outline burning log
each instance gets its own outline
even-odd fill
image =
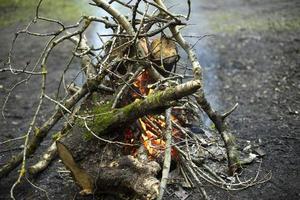
[[[239,190],[255,183],[251,182],[235,183],[225,181],[216,173],[204,164],[204,160],[210,156],[209,145],[214,149],[212,142],[194,134],[189,126],[196,122],[199,129],[200,120],[198,106],[204,111],[213,122],[223,141],[218,140],[216,146],[224,146],[226,150],[230,175],[234,174],[240,167],[240,162],[234,138],[225,128],[225,119],[237,106],[222,115],[212,109],[204,94],[202,76],[202,69],[193,50],[180,34],[177,25],[185,25],[181,20],[182,16],[173,14],[168,10],[161,0],[145,1],[145,12],[139,11],[138,7],[141,1],[137,1],[133,7],[120,1],[93,0],[93,5],[105,10],[113,19],[113,23],[106,18],[101,18],[90,16],[83,16],[77,24],[72,26],[65,26],[59,21],[39,17],[38,12],[41,2],[37,8],[36,19],[57,23],[64,28],[56,32],[47,34],[39,34],[28,31],[29,26],[16,35],[14,42],[20,33],[38,36],[52,36],[31,74],[42,76],[41,92],[38,106],[25,136],[25,146],[24,150],[12,158],[0,168],[0,178],[4,177],[22,162],[19,177],[11,189],[12,199],[14,187],[20,183],[26,172],[26,159],[33,154],[53,127],[64,117],[66,121],[60,135],[38,163],[30,168],[30,172],[34,174],[44,170],[57,153],[82,190],[80,194],[87,195],[105,192],[122,194],[140,199],[162,199],[164,190],[169,181],[169,174],[171,161],[175,161],[186,185],[198,187],[202,193],[204,198],[208,198],[201,182],[204,181],[226,190]],[[68,40],[72,41],[75,45],[72,58],[62,74],[62,80],[58,87],[59,92],[62,82],[65,88],[65,96],[60,98],[58,93],[56,100],[46,93],[46,82],[47,70],[47,60],[54,47]],[[103,23],[113,31],[110,38],[101,48],[97,49],[91,46],[84,35],[91,23]],[[176,44],[186,51],[193,68],[193,79],[183,83],[185,77],[177,72],[175,67],[179,57]],[[75,56],[81,58],[81,69],[86,78],[85,82],[81,87],[75,86],[74,81],[66,82],[64,76]],[[45,98],[56,105],[55,113],[39,127],[35,127],[38,114]],[[133,10],[131,21],[110,4],[117,3]],[[148,10],[149,5],[157,10],[157,14],[149,15]],[[163,167],[161,183],[158,179],[157,174]],[[167,36],[163,31],[168,28],[173,35]],[[41,64],[42,72],[33,71]],[[181,121],[185,118],[193,118],[186,123]],[[138,13],[142,15],[140,19],[136,19]],[[22,72],[30,73],[25,67]],[[176,109],[184,111],[176,113]],[[160,115],[166,111],[166,116]],[[195,101],[190,96],[195,96]]]
[[[67,168],[71,170],[73,176],[82,188],[82,194],[89,194],[93,191],[91,186],[93,182],[100,184],[96,187],[101,191],[110,190],[115,187],[118,182],[118,192],[123,192],[127,193],[132,190],[138,195],[148,199],[157,198],[159,182],[155,177],[160,165],[150,162],[143,162],[131,157],[118,156],[113,159],[113,164],[109,164],[99,168],[95,164],[89,165],[87,169],[90,175],[83,169],[77,166],[70,152],[74,154],[76,159],[80,159],[84,155],[86,163],[91,161],[90,153],[91,146],[99,148],[97,151],[101,150],[101,146],[103,146],[103,142],[114,143],[109,141],[111,136],[116,137],[113,133],[139,118],[149,114],[153,114],[162,112],[167,108],[174,104],[174,101],[186,96],[194,93],[200,86],[200,82],[195,81],[191,81],[186,83],[165,89],[164,91],[159,91],[146,97],[144,100],[137,100],[130,104],[121,108],[111,109],[111,104],[102,104],[98,105],[92,98],[85,103],[89,105],[78,113],[86,113],[78,118],[70,132],[66,136],[61,138],[59,143],[58,154]],[[104,172],[97,176],[91,171],[100,171]],[[100,139],[100,143],[95,143],[91,138]],[[136,180],[141,184],[134,184]],[[122,144],[120,141],[115,144]],[[127,172],[124,173],[125,168]],[[157,165],[155,168],[153,165]]]

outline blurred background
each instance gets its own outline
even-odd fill
[[[231,129],[240,141],[259,142],[265,152],[261,169],[262,173],[272,171],[273,177],[271,181],[237,193],[224,192],[211,189],[210,196],[214,199],[259,199],[263,200],[300,199],[300,119],[299,115],[300,109],[300,0],[282,0],[193,0],[192,5],[191,19],[183,30],[183,34],[190,43],[194,45],[199,60],[204,69],[205,91],[214,108],[223,111],[238,102],[240,106],[230,117]],[[5,109],[6,119],[0,116],[0,141],[20,136],[28,125],[32,112],[31,108],[36,106],[38,99],[39,85],[33,80],[18,88],[12,95]],[[10,46],[15,32],[25,27],[28,22],[34,17],[37,0],[0,0],[0,56],[1,68],[6,61]],[[90,6],[87,1],[71,0],[44,0],[40,12],[42,16],[54,18],[63,21],[68,24],[73,24],[84,14],[88,15],[105,16],[104,12],[97,8]],[[36,184],[48,191],[50,199],[67,199],[77,193],[76,187],[71,183],[65,182],[56,172],[62,163],[55,163],[39,177]],[[18,39],[14,53],[14,64],[23,66],[27,63],[33,63],[37,59],[37,55],[44,47],[46,40],[42,38],[23,36]],[[59,76],[67,62],[73,45],[67,43],[56,48],[49,62],[48,91],[55,92],[53,84],[59,81]],[[22,77],[13,77],[8,73],[0,73],[0,103],[3,104],[5,96],[13,84],[22,79]],[[16,191],[18,199],[45,199],[44,194],[29,185],[24,185]],[[12,144],[0,145],[0,165],[4,164],[8,158],[21,148]],[[11,176],[2,180],[0,184],[0,199],[9,199],[9,189],[15,179],[15,173]],[[187,10],[187,3],[183,0],[166,0],[167,5],[175,12],[185,14]],[[100,25],[95,25],[87,33],[90,42],[95,46],[99,45],[97,33],[103,34],[106,30]],[[41,32],[48,32],[57,28],[55,24],[37,23],[32,29]],[[80,68],[78,59],[70,67],[70,76],[76,74]],[[51,114],[50,108],[46,105],[42,112]],[[257,165],[244,169],[252,171],[257,169]],[[197,199],[197,194],[192,194],[188,199]],[[182,54],[182,62],[186,61],[186,55]],[[46,119],[46,113],[40,120]],[[50,137],[44,144],[50,143]],[[79,76],[78,83],[82,80]]]

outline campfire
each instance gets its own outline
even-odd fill
[[[166,126],[165,116],[160,114],[161,115],[147,115],[142,117],[137,120],[138,132],[139,130],[138,138],[135,137],[135,134],[133,134],[133,130],[129,128],[126,129],[124,133],[125,137],[125,142],[133,144],[138,143],[142,144],[148,156],[147,156],[149,160],[155,160],[163,155],[166,147],[166,141],[165,143],[164,133]],[[146,69],[138,76],[136,80],[133,84],[134,86],[134,90],[130,92],[131,97],[133,97],[135,101],[143,96],[147,96],[150,94],[155,92],[153,89],[149,88],[149,85],[153,84],[153,80]],[[172,128],[172,136],[175,140],[175,138],[180,138],[180,132],[177,128]],[[130,155],[137,156],[138,150],[137,148],[133,148]],[[172,121],[179,122],[174,115],[172,115]],[[172,152],[173,158],[176,150],[172,148]]]
[[[237,104],[223,114],[215,111],[207,100],[203,89],[202,68],[191,45],[182,36],[179,27],[187,25],[191,8],[190,1],[188,1],[189,13],[185,16],[171,13],[161,0],[145,1],[145,9],[140,11],[141,1],[125,3],[118,1],[93,0],[93,5],[106,11],[111,17],[82,16],[77,24],[68,27],[57,21],[39,17],[37,12],[35,22],[40,20],[57,24],[64,27],[55,32],[47,34],[32,33],[28,29],[31,25],[17,34],[12,47],[20,33],[51,38],[32,72],[28,71],[27,65],[23,70],[14,71],[11,65],[9,71],[33,74],[41,77],[41,92],[37,109],[25,136],[24,151],[14,157],[0,168],[0,179],[22,163],[18,179],[11,189],[11,195],[26,173],[37,174],[44,170],[58,154],[66,169],[70,171],[74,181],[79,185],[81,195],[97,195],[103,193],[115,193],[120,196],[133,199],[162,199],[168,184],[175,183],[186,188],[196,188],[204,198],[208,198],[204,187],[207,183],[225,190],[241,190],[269,179],[269,175],[258,181],[258,174],[252,179],[241,181],[239,175],[242,164],[250,163],[259,156],[252,153],[243,153],[237,147],[235,138],[227,127],[226,118],[237,108]],[[65,89],[62,96],[52,97],[45,88],[47,75],[51,70],[47,61],[54,47],[66,41],[71,41],[76,45],[71,53],[72,58],[64,70],[57,91],[61,91],[61,85]],[[59,132],[53,134],[53,143],[41,157],[39,162],[27,168],[27,158],[34,153],[47,135],[60,120],[66,120]],[[111,30],[113,34],[105,35],[97,34],[104,45],[96,49],[84,35],[92,23],[104,23],[106,28]],[[69,68],[74,56],[82,60],[81,71],[87,79],[82,86],[75,85],[74,80],[69,81],[64,78]],[[55,112],[40,126],[36,120],[45,99],[55,104]],[[186,76],[187,66],[180,64],[179,47],[187,53],[192,72]],[[115,2],[131,10],[131,17],[126,17],[112,6]],[[201,120],[204,115],[214,123],[214,128],[205,127]],[[41,72],[35,72],[37,65],[41,65]],[[110,36],[109,40],[105,42],[102,37]],[[156,11],[152,14],[148,11],[149,7]],[[175,165],[171,171],[171,162]],[[40,1],[37,11],[41,5]]]
[[[68,136],[61,139],[59,143],[59,155],[66,167],[71,170],[75,180],[82,188],[81,194],[91,194],[94,190],[94,181],[100,191],[111,191],[115,181],[120,182],[118,191],[129,196],[133,193],[145,199],[154,199],[165,190],[168,181],[189,187],[199,186],[201,177],[212,184],[216,184],[223,189],[231,189],[231,185],[214,173],[205,162],[215,165],[207,161],[211,158],[219,162],[226,157],[226,152],[237,153],[231,134],[224,131],[220,134],[224,137],[224,144],[216,130],[208,129],[201,125],[201,111],[194,101],[185,95],[180,101],[175,102],[169,112],[164,114],[166,101],[160,99],[160,97],[170,93],[172,97],[176,99],[184,89],[189,93],[198,87],[196,82],[191,81],[179,85],[180,77],[173,76],[171,71],[178,60],[173,58],[179,56],[172,40],[164,37],[151,41],[142,40],[145,42],[152,42],[143,46],[144,50],[151,53],[150,63],[158,67],[168,65],[168,71],[164,68],[160,69],[165,71],[161,74],[162,79],[157,80],[147,67],[138,72],[131,85],[117,103],[115,108],[111,110],[110,105],[93,100],[101,98],[103,94],[95,93],[98,98],[91,97],[86,103],[88,108],[87,115],[77,119],[85,126],[79,127],[80,131],[74,131]],[[91,156],[86,160],[81,162],[82,169],[74,162],[69,163],[70,157],[82,157],[77,154],[78,146],[82,145],[75,135],[87,130],[91,137],[85,144],[83,149],[78,151],[81,153],[87,149],[86,145],[96,148],[91,152],[101,152],[101,159]],[[229,173],[236,173],[241,163],[237,160],[230,160],[229,165]],[[177,175],[173,175],[173,180],[168,177],[170,170],[170,165],[172,161],[176,164]],[[216,170],[219,174],[226,174],[228,169],[223,161]],[[94,169],[89,165],[91,158],[96,162],[100,162],[100,170],[98,166]],[[193,133],[194,129],[200,130],[204,133],[208,131],[213,137]],[[162,168],[161,182],[156,178]],[[98,178],[94,179],[89,175],[98,173]],[[241,185],[237,184],[233,189],[243,189]],[[109,121],[103,119],[102,115],[109,116]],[[100,107],[93,110],[89,112],[89,107]],[[161,55],[159,63],[155,55]],[[159,43],[159,51],[154,43]],[[205,170],[198,169],[201,166],[205,166]],[[98,185],[105,181],[106,185]],[[231,155],[230,159],[238,158]],[[110,131],[109,135],[102,134]],[[153,49],[146,49],[147,45]],[[138,108],[132,109],[136,104]],[[110,77],[113,81],[114,74]],[[206,195],[204,189],[202,195]],[[213,173],[214,177],[208,174]],[[93,140],[94,136],[98,140]]]

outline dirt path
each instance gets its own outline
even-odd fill
[[[235,12],[236,18],[232,16],[225,20],[230,28],[212,42],[210,47],[215,50],[218,55],[218,62],[214,63],[217,73],[217,79],[221,80],[218,85],[224,90],[217,90],[224,108],[238,102],[240,106],[230,119],[232,127],[239,139],[250,140],[256,140],[261,139],[266,155],[263,160],[262,170],[272,171],[273,178],[270,182],[233,196],[227,195],[229,199],[300,199],[300,148],[299,144],[300,138],[300,28],[300,3],[296,1],[287,1],[283,2],[277,1],[232,1],[232,4],[222,4],[215,12],[231,14]],[[226,25],[222,25],[226,31]]]
[[[236,102],[240,104],[239,108],[230,118],[232,129],[240,140],[262,141],[262,146],[267,155],[263,158],[262,173],[272,170],[273,178],[268,183],[237,193],[211,193],[218,199],[270,199],[274,200],[289,199],[300,199],[300,121],[300,3],[296,0],[283,1],[275,0],[267,0],[263,1],[255,0],[244,0],[214,1],[202,0],[193,6],[192,24],[199,24],[186,31],[185,34],[196,35],[202,35],[208,33],[214,33],[216,37],[209,37],[199,42],[196,48],[201,63],[205,68],[206,91],[216,108],[224,109]],[[36,101],[38,93],[38,86],[32,81],[14,93],[7,109],[13,112],[7,116],[8,121],[4,121],[0,116],[0,141],[17,136],[24,131],[27,125],[32,107],[36,106]],[[74,196],[78,191],[72,182],[68,182],[56,171],[61,167],[61,163],[56,162],[39,177],[37,184],[42,187],[47,189],[50,199],[68,199]],[[35,60],[30,56],[41,50],[44,41],[30,40],[23,38],[20,45],[17,65],[23,65],[30,60]],[[59,57],[51,60],[49,64],[52,71],[49,82],[59,81],[58,75],[66,59],[70,46],[65,46],[57,49],[55,55]],[[7,53],[13,33],[17,26],[2,26],[0,32],[0,58],[3,59]],[[45,199],[44,195],[26,184],[17,189],[18,199]],[[0,181],[0,199],[9,199],[9,189],[14,180],[12,176]],[[12,145],[0,145],[0,165],[4,163],[7,158],[18,150]],[[0,74],[0,103],[2,103],[6,89],[14,81],[6,74]],[[256,165],[245,170],[255,170]],[[53,27],[41,27],[46,30]],[[50,139],[43,144],[43,146],[49,143]],[[44,111],[50,112],[44,106]],[[49,91],[53,90],[50,84]]]

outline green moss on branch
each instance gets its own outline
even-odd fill
[[[121,128],[127,123],[129,123],[136,119],[148,114],[157,113],[163,112],[164,110],[172,105],[171,102],[192,94],[198,89],[200,88],[200,82],[196,81],[191,81],[184,84],[173,87],[167,88],[166,90],[155,93],[150,95],[146,98],[142,100],[138,100],[126,106],[119,108],[111,109],[111,103],[99,105],[95,104],[92,108],[87,111],[87,114],[92,117],[86,118],[87,125],[93,132],[99,136],[108,132],[116,129]],[[85,133],[83,138],[88,139],[92,138],[90,133]],[[79,119],[78,123],[81,127],[85,127],[85,122]]]

